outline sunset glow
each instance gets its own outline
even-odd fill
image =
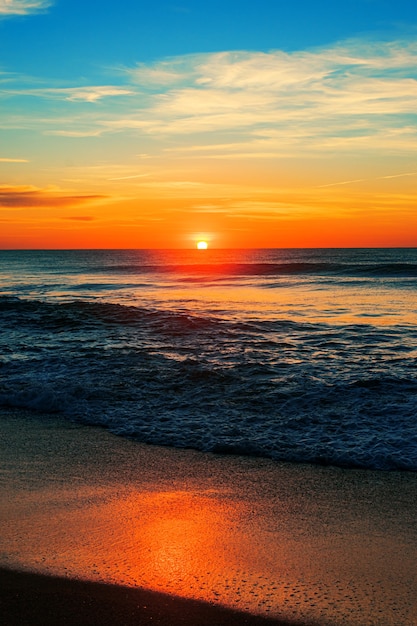
[[[197,248],[200,250],[206,250],[208,247],[208,243],[205,241],[199,241],[197,244]]]
[[[219,233],[212,247],[231,248],[264,247],[417,246],[417,177],[416,82],[417,46],[413,31],[417,22],[416,5],[406,1],[374,3],[356,0],[347,8],[304,0],[293,8],[271,1],[198,4],[187,0],[179,8],[165,1],[140,13],[136,2],[123,0],[116,6],[105,0],[98,14],[95,7],[70,2],[9,0],[0,10],[1,69],[0,126],[0,248],[194,248],[193,232]]]

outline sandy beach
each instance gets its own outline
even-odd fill
[[[89,582],[0,569],[0,612],[2,623],[8,626],[54,626],[58,625],[63,626],[113,626],[123,624],[123,626],[178,626],[182,625],[217,626],[302,626],[299,622],[278,620],[242,612],[193,600],[189,600],[145,590],[113,585]]]
[[[3,624],[194,624],[241,624],[284,623],[330,626],[415,626],[417,622],[417,528],[415,522],[417,474],[404,472],[377,472],[274,463],[270,460],[205,454],[189,450],[151,447],[117,437],[99,429],[73,425],[58,418],[13,411],[0,416],[0,457],[1,519],[0,558],[2,589],[0,616]]]

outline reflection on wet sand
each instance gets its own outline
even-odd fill
[[[40,422],[12,424],[8,430],[5,420],[2,424],[5,445],[2,487],[2,532],[0,549],[2,565],[85,579],[137,586],[277,617],[302,619],[334,626],[363,626],[377,623],[386,626],[415,626],[417,612],[415,559],[417,542],[412,506],[417,494],[416,475],[410,474],[351,471],[305,466],[278,465],[266,460],[219,457],[186,451],[146,447],[90,429],[72,429],[58,423],[47,428]]]

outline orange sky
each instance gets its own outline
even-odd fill
[[[211,247],[352,247],[417,246],[417,212],[415,208],[415,195],[409,188],[412,177],[380,181],[368,181],[322,188],[312,187],[306,189],[270,190],[243,186],[214,195],[196,194],[193,188],[167,189],[164,194],[157,189],[147,189],[144,193],[136,192],[137,197],[114,198],[106,189],[84,195],[79,192],[18,186],[6,191],[9,206],[3,208],[0,241],[3,248],[147,248],[194,247],[199,239],[207,240]]]
[[[0,248],[161,248],[194,247],[198,239],[206,239],[212,247],[304,247],[417,246],[417,166],[416,87],[417,43],[397,34],[397,39],[354,38],[310,48],[179,53],[141,61],[99,65],[98,58],[86,66],[86,76],[70,71],[77,59],[72,48],[58,50],[59,58],[67,62],[58,78],[57,60],[50,56],[50,66],[37,66],[28,52],[25,73],[15,54],[0,75]],[[0,22],[3,35],[20,33],[17,24],[38,27],[48,42],[45,20],[63,20],[54,2],[22,3],[12,0],[3,11],[10,19]]]

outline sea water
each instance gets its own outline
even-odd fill
[[[0,251],[0,407],[19,407],[44,413],[57,412],[72,420],[108,428],[113,433],[151,444],[193,448],[217,453],[262,456],[278,460],[378,469],[417,470],[417,249],[262,249],[254,250],[134,250]]]

